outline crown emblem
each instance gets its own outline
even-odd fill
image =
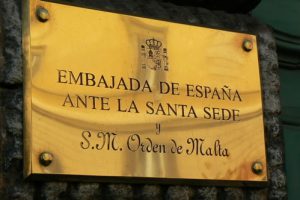
[[[142,69],[150,69],[156,71],[156,70],[167,71],[169,70],[168,61],[168,54],[166,46],[160,41],[154,38],[150,39],[147,39],[140,43],[140,64]]]
[[[151,39],[146,40],[146,45],[151,49],[156,50],[160,50],[158,49],[162,46],[162,42],[159,41],[153,38]]]

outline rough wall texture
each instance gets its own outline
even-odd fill
[[[283,168],[283,143],[278,116],[280,111],[278,66],[274,40],[268,28],[246,15],[228,14],[220,11],[214,12],[202,8],[192,7],[180,7],[168,2],[152,1],[139,1],[135,0],[119,1],[96,1],[100,7],[134,14],[186,23],[253,33],[258,35],[259,45],[259,53],[263,87],[264,112],[268,159],[269,181],[268,187],[264,188],[209,187],[182,185],[168,185],[118,184],[67,182],[24,182],[22,174],[23,162],[22,103],[23,103],[22,80],[21,33],[21,0],[0,0],[0,6],[1,10],[0,29],[0,133],[0,152],[1,156],[0,181],[0,199],[78,199],[82,200],[93,199],[181,199],[249,199],[253,200],[268,199],[287,199],[285,176]]]

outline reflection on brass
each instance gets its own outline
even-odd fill
[[[25,124],[25,177],[33,177],[46,175],[57,175],[101,178],[114,177],[139,178],[161,180],[179,180],[190,181],[194,180],[266,183],[267,177],[265,147],[260,78],[257,51],[256,36],[250,34],[231,32],[119,14],[64,5],[44,1],[26,0],[24,4],[23,42],[25,70],[24,120]],[[46,151],[55,156],[55,161],[46,167],[40,163],[40,153]],[[36,10],[41,7],[48,11],[51,16],[47,23],[41,23],[36,16]],[[262,171],[260,177],[252,172],[251,163],[258,159],[262,164]],[[253,42],[252,52],[247,52],[240,47],[245,38]],[[45,160],[50,161],[52,156],[46,156]]]
[[[52,163],[53,159],[53,155],[51,153],[47,152],[44,152],[40,154],[39,159],[40,163],[44,166],[48,166]]]
[[[258,174],[256,175],[261,175],[263,171],[263,164],[260,162],[254,162],[252,165],[252,169],[253,173]]]
[[[44,22],[48,21],[49,19],[49,14],[48,10],[42,7],[38,7],[36,11],[36,15],[39,20],[39,21]]]
[[[252,50],[253,48],[253,42],[251,40],[247,39],[246,38],[243,42],[243,49],[248,52]]]

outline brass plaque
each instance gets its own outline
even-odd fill
[[[86,177],[97,177],[100,182],[104,177],[143,178],[142,180],[175,180],[193,181],[197,180],[263,183],[267,181],[266,161],[261,89],[256,38],[254,35],[212,29],[107,12],[39,1],[24,1],[25,14],[23,32],[25,67],[25,176],[46,175],[78,175]]]

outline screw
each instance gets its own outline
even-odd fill
[[[247,39],[246,38],[243,42],[243,49],[248,52],[252,50],[253,48],[253,42],[251,40]]]
[[[36,11],[36,15],[39,21],[41,22],[45,22],[49,20],[49,14],[48,10],[43,7],[38,7]]]
[[[263,164],[261,162],[257,161],[253,163],[252,166],[252,172],[258,175],[262,174],[263,170]]]
[[[52,163],[53,159],[53,155],[51,153],[47,152],[44,152],[40,154],[39,158],[40,164],[44,166],[48,166]]]

